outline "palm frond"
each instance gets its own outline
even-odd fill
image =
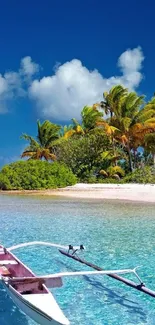
[[[120,125],[122,126],[121,129],[125,131],[128,131],[132,121],[132,119],[128,117],[124,117],[120,119]]]
[[[109,175],[109,176],[113,176],[117,174],[118,175],[123,177],[125,175],[125,171],[119,166],[113,166],[115,167],[111,166],[109,167],[108,167],[107,171]]]
[[[137,120],[138,121],[142,123],[143,123],[148,120],[148,119],[153,118],[155,119],[155,111],[152,109],[146,110],[145,108],[143,109],[138,113],[136,118]]]
[[[104,170],[103,169],[99,171],[99,174],[103,176],[108,177],[108,173]]]
[[[24,139],[30,142],[30,146],[37,147],[39,146],[38,142],[31,136],[30,136],[26,134],[22,134],[21,139]]]
[[[28,157],[32,157],[36,154],[35,153],[34,151],[24,151],[21,156],[21,158]]]
[[[155,127],[155,117],[153,117],[151,118],[146,120],[144,124],[144,125],[148,125],[148,127],[151,123],[152,127]]]
[[[68,130],[64,135],[64,139],[67,139],[73,136],[76,132],[74,129],[70,129],[72,130]]]
[[[73,126],[73,127],[77,127],[79,124],[79,122],[74,118],[72,118]]]
[[[144,140],[144,146],[146,150],[153,154],[155,154],[155,131],[154,133],[146,134]]]

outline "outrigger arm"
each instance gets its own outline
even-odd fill
[[[114,273],[117,274],[134,273],[138,280],[139,280],[140,284],[144,284],[143,283],[136,271],[138,267],[133,268],[135,269],[116,270],[112,270],[107,271],[103,270],[97,271],[88,271],[70,272],[47,275],[39,278],[43,280],[44,278],[48,279],[53,278],[58,278],[66,276],[71,276],[90,275],[113,275]],[[35,241],[31,242],[23,243],[12,246],[6,249],[9,251],[15,250],[20,248],[29,246],[40,245],[48,246],[57,248],[62,249],[68,250],[68,254],[71,250],[72,252],[71,256],[75,255],[78,250],[84,250],[85,248],[83,245],[75,246],[70,245],[66,246],[49,242],[39,241]],[[18,278],[19,281],[23,279],[23,280],[26,278],[22,277],[24,278]],[[11,279],[11,281],[15,280],[16,279]],[[17,282],[17,277],[16,280]]]
[[[109,275],[114,273],[117,274],[127,274],[134,273],[140,282],[141,284],[141,280],[136,271],[136,268],[132,269],[114,270],[92,271],[85,271],[69,272],[65,272],[52,274],[40,276],[32,277],[19,277],[11,278],[9,281],[11,284],[16,283],[16,284],[22,282],[26,281],[27,282],[40,281],[43,283],[44,283],[48,280],[50,280],[65,277],[83,276],[86,275],[92,276],[99,275]]]
[[[78,246],[74,246],[70,245],[64,246],[60,244],[56,244],[48,242],[35,241],[33,242],[24,243],[10,247],[6,250],[10,251],[23,247],[34,245],[44,245],[59,248],[59,252],[64,255],[90,267],[96,270],[97,270],[97,274],[92,272],[89,274],[90,271],[80,271],[80,274],[69,272],[63,274],[61,273],[49,275],[41,277],[27,278],[23,278],[16,277],[18,278],[12,278],[8,279],[8,282],[13,281],[32,281],[32,282],[36,280],[40,281],[44,283],[48,282],[48,277],[51,276],[51,284],[53,282],[52,286],[55,287],[59,284],[59,288],[62,284],[62,280],[61,277],[65,276],[90,275],[97,275],[101,274],[104,275],[104,274],[114,279],[123,283],[128,286],[140,291],[146,294],[155,298],[155,291],[151,290],[152,289],[147,288],[137,273],[137,267],[131,270],[132,269],[121,270],[105,271],[100,267],[92,263],[81,258],[76,254],[77,250],[83,250],[84,246],[82,245]],[[120,275],[124,270],[125,272],[123,273],[134,273],[137,278],[139,283],[138,284]],[[5,253],[6,248],[2,247],[2,248]],[[55,277],[56,282],[52,281]],[[49,284],[50,282],[50,277],[49,279]],[[102,273],[99,272],[102,271]]]
[[[82,250],[86,248],[82,245],[72,247],[74,246],[71,245],[66,246],[59,244],[52,243],[50,242],[38,241],[35,241],[31,242],[23,243],[12,246],[6,249],[9,251],[11,251],[24,247],[36,245],[40,245],[49,246],[62,249],[65,249],[69,251],[72,250],[74,250],[74,252],[78,250]]]

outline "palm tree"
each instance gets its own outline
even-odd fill
[[[127,89],[120,85],[115,85],[117,86],[113,86],[109,92],[104,92],[103,95],[104,100],[99,104],[102,109],[104,110],[105,114],[111,117],[114,115],[115,111],[118,111],[121,104],[121,102],[124,98],[127,95],[128,91]]]
[[[29,157],[29,159],[36,159],[55,160],[56,156],[53,151],[53,146],[56,142],[59,137],[60,126],[52,123],[50,121],[46,120],[41,125],[40,121],[37,121],[38,133],[36,139],[31,136],[24,134],[20,137],[22,138],[28,141],[29,141],[29,146],[25,148],[21,156],[22,158],[27,157]]]
[[[139,96],[134,92],[128,93],[126,89],[121,86],[116,86],[111,89],[109,93],[106,92],[104,106],[101,102],[101,106],[104,110],[106,115],[110,113],[110,117],[104,122],[108,122],[109,125],[116,128],[114,135],[114,140],[119,142],[124,147],[128,154],[129,160],[129,168],[132,172],[133,168],[133,164],[132,159],[131,150],[137,150],[138,146],[142,144],[145,134],[155,131],[155,99],[152,99],[149,103],[144,106],[144,96]]]
[[[120,180],[120,176],[121,177],[125,176],[125,171],[119,166],[110,166],[105,170],[100,170],[99,174],[104,177],[107,178],[107,177],[112,178],[116,178],[114,179]]]
[[[73,129],[73,124],[68,124],[70,125],[66,125],[62,126],[59,132],[60,139],[61,138],[65,138],[66,139],[70,137],[70,133],[72,133]]]
[[[86,134],[95,128],[96,128],[97,123],[98,123],[102,120],[103,114],[102,112],[97,109],[97,105],[92,105],[94,106],[85,106],[82,110],[81,114],[82,120],[82,124],[83,128],[85,131]]]
[[[135,144],[134,137],[136,134],[136,128],[137,116],[141,107],[143,103],[143,96],[137,96],[137,94],[133,92],[127,94],[120,99],[120,104],[115,107],[114,114],[111,118],[110,123],[114,126],[119,130],[116,135],[116,140],[118,140],[123,146],[127,152],[128,153],[129,163],[129,168],[131,172],[133,170],[133,166],[131,152]]]
[[[64,138],[69,138],[72,136],[78,135],[82,136],[91,131],[96,127],[98,122],[101,121],[103,115],[104,114],[97,109],[97,105],[94,105],[90,107],[88,106],[86,106],[82,109],[81,114],[82,121],[81,124],[74,118],[72,120],[72,124],[67,127],[69,128],[65,127]]]
[[[109,123],[105,120],[103,119],[95,124],[98,125],[96,126],[103,127],[105,133],[108,137],[110,141],[110,143],[112,146],[112,155],[117,155],[117,145],[116,147],[117,142],[115,138],[116,133],[120,132],[119,131],[119,129],[111,125],[109,125]]]
[[[72,120],[72,124],[68,125],[69,126],[64,126],[62,131],[61,133],[61,137],[64,137],[62,138],[67,139],[73,136],[74,134],[74,136],[77,135],[84,135],[85,133],[82,126],[74,117]]]
[[[147,151],[147,152],[151,153],[151,154],[153,158],[153,164],[155,169],[155,133],[149,133],[151,134],[146,134],[144,140],[144,147]]]
[[[155,98],[153,98],[150,102],[143,106],[135,115],[132,122],[130,129],[130,137],[131,149],[133,150],[134,156],[135,158],[135,151],[136,153],[138,147],[140,146],[144,146],[145,148],[145,136],[146,136],[155,131]]]

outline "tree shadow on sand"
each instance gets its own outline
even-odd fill
[[[31,325],[29,324],[33,325],[37,324],[33,322],[31,324],[26,317],[14,304],[12,300],[7,294],[5,290],[1,285],[0,287],[0,325]]]

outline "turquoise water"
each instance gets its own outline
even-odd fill
[[[81,256],[107,269],[130,268],[140,265],[139,273],[145,283],[155,291],[155,205],[148,204],[130,203],[111,201],[95,201],[70,199],[17,196],[10,196],[0,195],[0,241],[7,247],[18,243],[36,240],[58,243],[63,245],[70,244],[84,244],[87,249]],[[52,290],[53,294],[61,306],[72,325],[141,325],[145,324],[155,325],[155,300],[110,278],[101,276],[95,277],[87,277],[67,278],[63,280],[64,284],[62,288]],[[45,274],[54,272],[78,270],[87,268],[59,254],[55,248],[37,246],[39,247],[29,247],[16,251],[17,256],[38,274]],[[6,294],[2,287],[0,287],[0,325],[34,325],[35,323],[14,306],[11,300]]]

